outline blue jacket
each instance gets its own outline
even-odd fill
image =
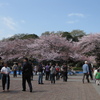
[[[83,71],[83,73],[89,73],[89,66],[86,64],[85,63],[82,67]]]

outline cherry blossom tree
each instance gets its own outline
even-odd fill
[[[42,36],[38,39],[35,40],[34,43],[33,43],[29,45],[28,46],[29,49],[31,49],[31,52],[29,52],[37,58],[39,58],[39,60],[62,60],[60,59],[66,60],[68,59],[71,51],[72,43],[69,42],[71,41],[67,41],[66,38],[62,38],[62,36],[60,35],[54,34],[52,34],[48,36]]]
[[[13,59],[17,58],[18,59],[25,57],[30,57],[38,59],[39,61],[48,60],[48,61],[51,60],[57,61],[64,60],[66,61],[70,59],[71,58],[75,61],[82,61],[86,60],[94,62],[94,59],[98,59],[100,54],[100,34],[93,34],[85,36],[82,38],[81,38],[79,42],[74,42],[66,40],[67,39],[63,37],[59,34],[51,34],[49,35],[45,35],[41,36],[37,39],[23,39],[25,40],[20,39],[16,39],[12,41],[8,40],[2,41],[0,41],[0,56],[6,60]]]
[[[92,34],[85,36],[81,39],[80,40],[78,43],[79,47],[80,47],[79,52],[82,52],[80,53],[88,57],[93,56],[94,56],[95,59],[98,64],[100,64],[100,34]]]
[[[4,41],[0,41],[0,56],[4,58],[4,60],[14,59],[17,58],[21,58],[25,56],[28,56],[28,52],[30,51],[27,46],[29,44],[35,41],[33,40],[35,39],[25,39],[23,40],[19,39],[15,39],[17,40],[9,41],[10,40]]]
[[[62,60],[60,59],[67,60],[69,58],[71,51],[72,43],[69,42],[71,41],[67,41],[66,38],[62,38],[62,37],[63,36],[59,35],[52,34],[48,36],[42,36],[38,39],[23,39],[25,40],[18,39],[11,41],[7,40],[3,41],[0,41],[0,56],[7,60],[12,59],[19,58],[17,59],[21,58],[25,57],[23,56],[32,57],[38,59],[39,61],[46,60]]]

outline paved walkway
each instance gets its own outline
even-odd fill
[[[11,84],[10,91],[8,92],[2,92],[1,81],[0,79],[0,100],[100,100],[100,86],[96,86],[93,80],[92,82],[88,84],[87,82],[84,84],[81,82],[82,76],[69,76],[68,82],[63,82],[62,79],[58,81],[56,81],[56,84],[50,84],[50,81],[44,81],[44,85],[38,85],[37,82],[37,78],[39,77],[35,76],[34,79],[34,81],[32,81],[33,87],[33,91],[34,92],[30,93],[28,88],[27,86],[27,91],[25,92],[20,91],[22,90],[21,83],[21,78],[19,75],[17,78],[13,78],[11,75]]]

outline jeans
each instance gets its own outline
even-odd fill
[[[84,84],[84,80],[86,76],[86,78],[88,83],[91,81],[89,81],[89,77],[88,73],[83,73],[83,77],[82,81]]]
[[[41,84],[43,83],[43,73],[41,72],[39,72],[38,83]]]
[[[51,83],[55,83],[55,74],[51,74]]]
[[[13,73],[13,77],[17,77],[17,71],[14,71]]]

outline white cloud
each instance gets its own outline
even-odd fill
[[[72,13],[68,14],[68,17],[76,16],[77,17],[85,17],[85,15],[81,13]]]
[[[78,20],[73,20],[75,21],[67,21],[68,24],[73,24],[79,22]]]
[[[9,17],[6,17],[2,18],[3,22],[8,28],[12,30],[16,30],[16,24],[13,20],[13,19]]]

